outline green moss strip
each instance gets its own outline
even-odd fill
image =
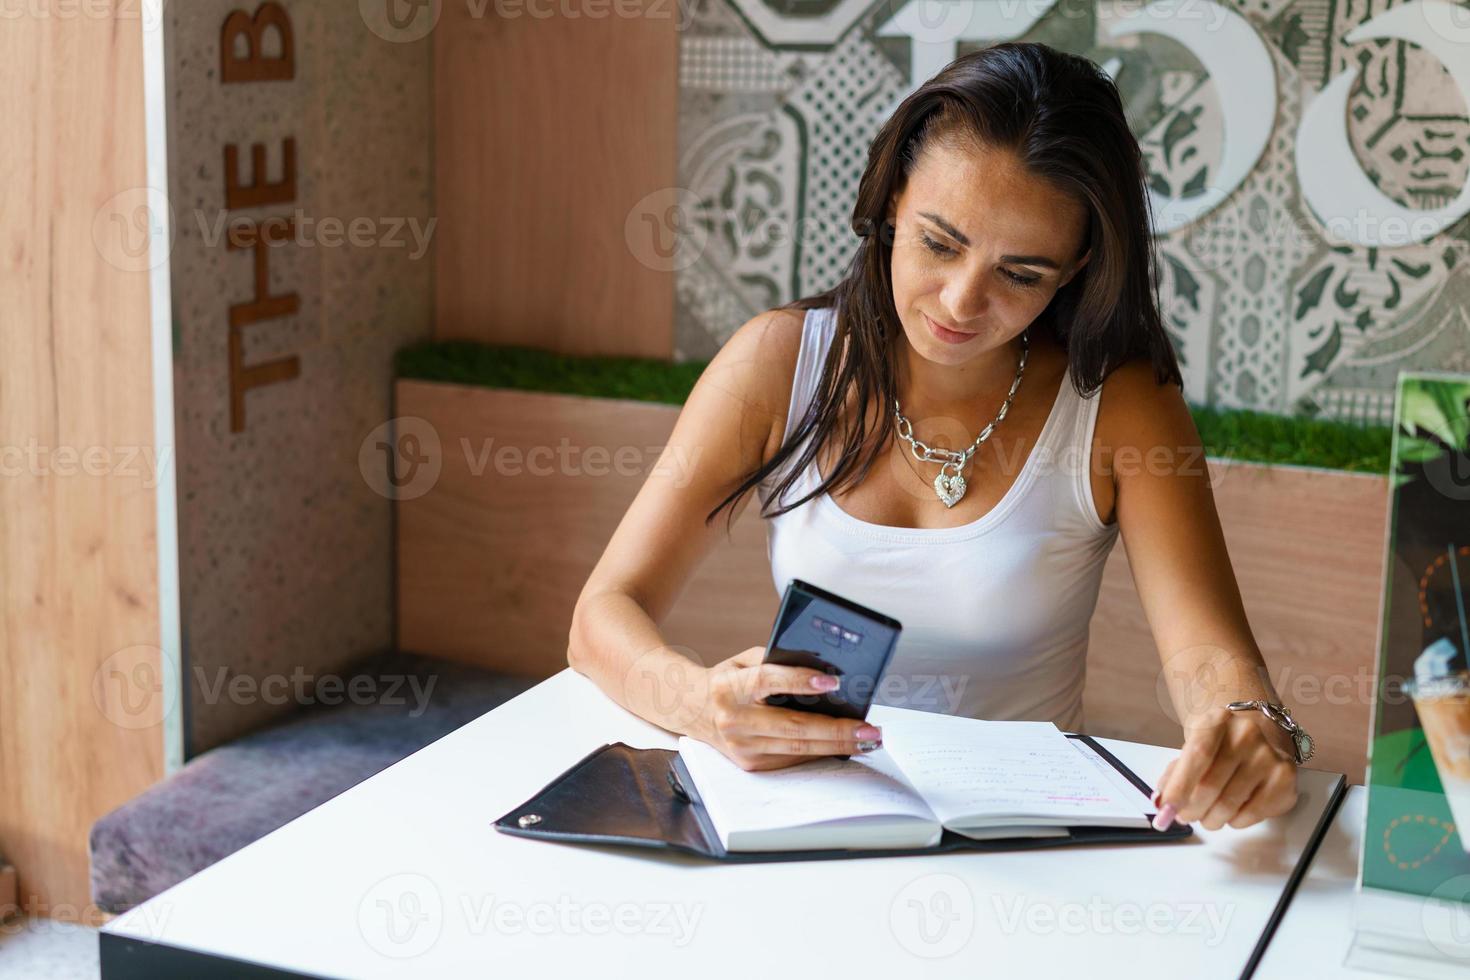
[[[590,397],[618,398],[679,405],[685,401],[707,362],[676,363],[644,358],[570,356],[531,348],[487,345],[466,341],[428,342],[399,351],[395,366],[399,378],[462,384],[472,386],[561,393]],[[1245,461],[1305,466],[1384,474],[1388,472],[1392,428],[1286,416],[1251,411],[1191,406],[1191,410],[1207,455]]]
[[[1208,455],[1254,462],[1308,466],[1387,475],[1390,467],[1391,428],[1385,425],[1365,426],[1341,421],[1313,419],[1234,409],[1220,409],[1191,405],[1191,412]]]
[[[619,398],[682,405],[708,362],[673,363],[648,358],[571,356],[531,348],[487,345],[465,341],[445,341],[420,344],[397,352],[396,367],[398,377],[476,386],[570,394],[592,397]]]

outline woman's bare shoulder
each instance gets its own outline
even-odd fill
[[[801,342],[805,310],[777,308],[756,315],[737,328],[722,346],[710,364],[707,374],[746,405],[769,417],[776,432],[783,431],[791,394],[796,363]]]
[[[1180,387],[1171,381],[1159,381],[1150,359],[1136,356],[1107,374],[1102,385],[1094,434],[1093,452],[1111,475],[1117,454],[1128,453],[1130,458],[1159,458],[1159,452],[1193,465],[1203,452],[1190,408]]]

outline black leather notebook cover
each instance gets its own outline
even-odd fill
[[[518,836],[571,842],[625,845],[680,851],[727,862],[758,862],[914,855],[968,850],[999,851],[1097,843],[1154,843],[1191,837],[1191,826],[1176,824],[1163,832],[1149,828],[1074,827],[1066,837],[1020,838],[974,840],[946,829],[938,844],[924,848],[874,849],[839,848],[789,851],[725,851],[676,749],[637,749],[619,741],[592,751],[525,802],[493,822],[497,830]],[[1126,766],[1089,736],[1069,733],[1066,737],[1082,740],[1149,797],[1153,790]]]

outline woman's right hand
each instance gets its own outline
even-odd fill
[[[821,756],[861,753],[881,745],[880,729],[859,719],[838,718],[814,712],[772,706],[760,703],[772,694],[813,695],[835,688],[837,680],[817,669],[764,663],[765,648],[757,645],[706,669],[703,721],[695,734],[747,771],[780,768]]]

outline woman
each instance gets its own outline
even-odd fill
[[[665,644],[657,627],[695,567],[715,544],[721,510],[728,526],[758,491],[778,590],[794,576],[899,618],[905,628],[876,701],[987,718],[1050,719],[1066,730],[1079,730],[1087,635],[1105,557],[1121,532],[1186,739],[1155,793],[1161,817],[1241,828],[1291,809],[1297,794],[1292,736],[1260,711],[1229,710],[1230,700],[1278,701],[1243,613],[1173,349],[1158,314],[1143,162],[1114,85],[1092,62],[1037,44],[1005,43],[961,57],[903,101],[871,145],[851,224],[861,239],[845,279],[829,291],[762,314],[739,327],[700,377],[678,419],[668,448],[697,463],[679,482],[655,468],[625,515],[577,601],[569,639],[568,662],[626,708],[657,725],[707,741],[745,769],[775,768],[818,756],[869,751],[882,742],[875,725],[761,704],[766,695],[828,689],[821,671],[761,664],[764,648],[755,646],[706,669]]]

